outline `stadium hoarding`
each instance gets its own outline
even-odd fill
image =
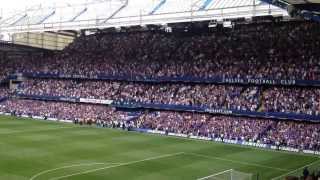
[[[26,99],[39,100],[52,101],[69,102],[75,103],[76,102],[80,102],[79,98],[62,97],[60,96],[43,96],[33,95],[29,95],[19,94],[19,93],[15,95],[19,98]]]
[[[203,106],[193,106],[185,105],[165,104],[145,103],[130,101],[126,101],[104,100],[82,99],[82,102],[81,102],[80,98],[72,98],[52,96],[40,96],[20,94],[16,94],[17,98],[27,99],[47,101],[60,101],[76,103],[89,103],[94,104],[106,105],[118,108],[137,109],[146,109],[168,111],[172,111],[193,112],[204,113],[224,115],[235,116],[242,116],[247,117],[262,118],[284,120],[309,121],[312,122],[320,122],[320,115],[300,114],[293,113],[275,112],[265,112],[251,111],[230,109],[214,108],[210,108]],[[87,101],[89,100],[91,102],[83,102],[84,100]]]
[[[97,104],[111,105],[113,102],[112,100],[108,100],[94,99],[80,98],[79,101],[80,102],[84,103]]]
[[[209,78],[193,77],[158,77],[138,76],[140,75],[134,76],[126,76],[104,75],[95,75],[91,76],[81,75],[69,75],[49,73],[23,73],[23,76],[29,78],[37,78],[68,79],[93,80],[106,80],[121,81],[134,82],[157,83],[179,83],[177,82],[186,83],[192,83],[215,84],[226,84],[249,85],[256,85],[289,86],[307,86],[320,87],[320,80],[310,80],[288,79],[259,78],[243,77],[241,78],[235,77],[213,77]]]

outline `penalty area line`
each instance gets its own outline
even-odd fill
[[[64,169],[66,169],[74,167],[88,166],[99,165],[104,165],[108,164],[113,165],[117,165],[121,163],[84,163],[82,164],[76,164],[65,166],[60,167],[56,168],[43,171],[31,177],[29,180],[34,180],[39,177],[45,174],[56,171]]]
[[[82,172],[66,175],[49,179],[50,180],[58,180],[74,176],[87,174],[103,170],[125,166],[126,166],[143,162],[148,161],[160,159],[170,157],[181,155],[186,153],[182,152],[179,152],[177,153],[168,154],[157,156],[152,157],[140,160],[128,162],[126,163],[120,163],[116,165],[108,166],[100,168],[90,170]],[[31,178],[30,180],[32,180]]]
[[[209,159],[213,159],[223,161],[239,164],[244,165],[258,167],[272,169],[274,170],[287,172],[289,171],[288,169],[284,169],[275,167],[268,166],[255,163],[249,163],[247,162],[239,161],[228,159],[217,157],[200,154],[194,153],[186,153],[184,154],[189,155],[196,156]]]
[[[209,178],[215,176],[226,173],[227,172],[231,171],[234,169],[230,169],[228,170],[227,170],[213,174],[205,177],[199,178],[196,180],[204,180]]]

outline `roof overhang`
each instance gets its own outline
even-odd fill
[[[258,5],[244,6],[226,8],[214,9],[207,9],[203,11],[189,11],[169,13],[154,14],[142,15],[131,16],[125,17],[114,17],[109,19],[103,23],[96,23],[104,20],[102,19],[94,19],[82,21],[66,22],[58,22],[37,24],[15,25],[4,26],[0,26],[0,32],[16,33],[21,32],[35,32],[52,31],[71,30],[94,29],[100,29],[114,27],[120,27],[141,25],[162,24],[172,23],[187,22],[191,22],[211,20],[215,20],[222,21],[225,19],[250,18],[257,16],[288,16],[287,11],[274,6],[263,3]]]

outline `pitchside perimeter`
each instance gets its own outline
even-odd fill
[[[95,180],[106,179],[125,180],[129,179],[136,180],[190,180],[227,177],[239,180],[247,180],[242,178],[250,177],[254,179],[267,180],[278,177],[282,177],[293,172],[300,175],[301,167],[318,164],[318,157],[296,154],[261,150],[238,146],[221,144],[177,138],[172,138],[108,129],[100,129],[92,127],[81,127],[68,124],[55,123],[43,121],[37,121],[26,119],[19,119],[11,117],[0,117],[0,179],[21,180]]]

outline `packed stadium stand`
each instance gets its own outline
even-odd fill
[[[233,23],[231,28],[214,21],[214,27],[208,27],[213,21],[207,21],[204,26],[199,26],[195,23],[179,26],[168,31],[167,25],[99,29],[90,34],[84,30],[60,51],[42,51],[35,49],[25,54],[9,55],[13,48],[21,49],[25,46],[10,45],[11,49],[4,49],[10,44],[3,42],[0,59],[0,112],[15,116],[42,117],[46,119],[57,119],[70,120],[77,124],[87,124],[102,127],[120,128],[131,130],[151,130],[182,135],[189,137],[200,137],[224,142],[228,140],[256,143],[271,146],[277,149],[284,147],[299,151],[320,152],[320,25],[316,22],[300,20],[262,19],[258,21]],[[103,11],[106,7],[99,6],[101,19],[96,23],[106,23],[109,19],[135,16],[139,13],[148,16],[178,12],[187,12],[191,6],[201,11],[227,8],[252,6],[252,0],[210,0],[200,1],[190,4],[175,0],[160,0],[140,3],[138,9],[135,3],[122,1],[110,5],[108,12]],[[80,6],[48,11],[44,14],[37,12],[26,14],[18,19],[13,18],[0,23],[13,26],[20,26],[27,23],[36,24],[60,21],[68,22],[82,21],[95,18],[91,8],[100,4],[93,4],[88,7]],[[269,5],[259,1],[253,1],[257,7]],[[56,14],[65,14],[63,20]]]
[[[108,100],[115,106],[141,106],[151,110],[163,110],[196,111],[205,113],[238,114],[245,116],[256,113],[258,118],[235,118],[224,116],[201,115],[192,114],[188,124],[170,128],[169,132],[182,133],[204,136],[221,136],[222,132],[212,128],[216,118],[227,123],[244,123],[243,128],[255,129],[251,135],[246,135],[247,131],[225,135],[224,138],[245,138],[251,141],[257,141],[269,144],[282,143],[297,148],[318,150],[319,143],[318,139],[319,131],[318,124],[303,122],[294,122],[289,119],[310,120],[317,123],[320,116],[320,90],[317,86],[319,82],[319,61],[320,55],[318,50],[320,39],[318,24],[310,22],[291,21],[274,23],[270,22],[247,25],[240,25],[233,28],[195,34],[191,33],[167,33],[159,31],[150,31],[99,33],[87,36],[83,35],[78,38],[61,52],[41,59],[28,57],[14,59],[9,62],[3,58],[1,62],[3,78],[11,74],[24,77],[16,90],[1,89],[1,97],[5,98],[10,95],[15,99],[2,102],[2,107],[5,112],[38,116],[44,115],[50,117],[68,119],[89,119],[93,121],[111,119],[104,115],[104,107],[97,105],[83,105],[71,104],[80,99],[94,99],[98,104]],[[162,130],[166,130],[161,123],[178,124],[191,114],[186,113],[164,112],[159,112],[160,116],[169,116],[168,122],[161,122],[157,125],[157,112],[149,114],[145,113],[134,126]],[[300,142],[307,142],[303,139],[289,138],[293,136],[302,137],[301,133],[309,133],[302,138],[309,138],[310,144],[299,146]],[[31,99],[40,100],[62,100],[67,102],[59,102],[35,101]],[[271,119],[284,118],[289,120],[281,122]],[[245,79],[255,79],[246,84]],[[154,124],[150,124],[151,118],[155,118]],[[285,134],[294,131],[289,137]],[[256,81],[260,79],[268,80],[260,82]],[[280,134],[270,133],[280,131]],[[268,113],[275,113],[272,117]],[[236,130],[230,127],[230,131]]]

